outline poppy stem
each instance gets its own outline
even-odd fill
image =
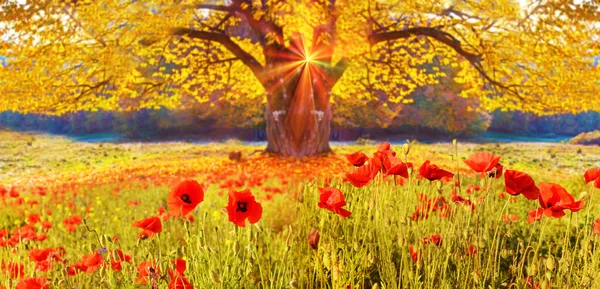
[[[539,240],[538,238],[538,243],[536,247],[536,249],[534,253],[534,260],[537,260],[539,250],[542,244],[543,239],[545,231],[546,225],[548,222],[548,218],[544,218],[544,219],[541,230]]]
[[[590,213],[591,208],[592,210],[593,202],[593,197],[594,195],[592,189],[593,191],[593,187],[594,189],[593,185],[589,191],[590,198],[588,208],[586,215],[585,221],[584,230],[588,228],[588,224]]]

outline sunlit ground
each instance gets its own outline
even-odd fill
[[[0,188],[2,207],[0,214],[0,285],[14,289],[20,279],[34,277],[38,288],[48,283],[53,288],[212,288],[551,288],[600,288],[600,280],[596,278],[600,257],[592,224],[599,216],[594,195],[600,191],[584,181],[583,174],[589,168],[600,167],[600,148],[562,144],[513,143],[509,144],[411,144],[406,160],[401,146],[392,146],[398,157],[415,165],[409,178],[378,175],[364,187],[358,189],[344,180],[346,174],[357,170],[345,159],[346,154],[361,151],[371,157],[377,149],[376,144],[359,144],[333,147],[335,154],[320,158],[284,159],[260,155],[261,146],[250,146],[234,141],[204,145],[180,142],[160,143],[92,143],[74,142],[62,137],[2,132],[0,136]],[[577,200],[584,199],[584,208],[559,218],[545,217],[532,223],[528,222],[529,211],[540,208],[539,201],[506,194],[504,178],[481,178],[462,161],[478,150],[502,156],[500,162],[506,169],[527,172],[538,182],[551,182],[561,185]],[[204,199],[182,219],[169,216],[168,196],[172,189],[186,179],[197,180],[204,188]],[[236,226],[230,219],[227,207],[230,192],[249,189],[262,208],[260,220],[252,225],[245,220],[245,227]],[[334,187],[343,192],[349,217],[344,218],[338,209],[320,207],[320,188]],[[419,179],[419,168],[426,159],[456,175],[447,182]],[[134,226],[134,222],[156,216],[163,228],[156,233],[156,224],[148,225],[145,230]],[[242,152],[241,161],[230,160],[229,152]]]

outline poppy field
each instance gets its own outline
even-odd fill
[[[180,142],[158,143],[78,143],[61,137],[0,132],[0,288],[34,289],[45,288],[360,288],[600,288],[600,279],[595,278],[600,264],[600,213],[598,209],[600,186],[600,148],[563,144],[470,144],[466,143],[418,144],[366,143],[334,146],[334,155],[298,159],[274,157],[255,152],[262,147],[232,141],[207,145]]]

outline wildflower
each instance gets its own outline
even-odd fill
[[[422,165],[419,170],[419,174],[424,178],[430,180],[428,181],[439,180],[447,180],[451,178],[453,178],[454,174],[445,170],[441,169],[436,165],[430,164],[430,160],[426,160]]]
[[[471,211],[474,211],[475,209],[475,204],[470,200],[458,195],[453,195],[452,198],[452,202],[460,204],[469,206],[471,207]]]
[[[47,281],[46,277],[34,277],[30,278],[26,278],[22,279],[17,283],[16,288],[17,289],[49,289],[50,287],[48,283],[47,285]]]
[[[488,152],[478,152],[474,154],[464,161],[473,171],[478,172],[482,174],[490,172],[494,169],[498,169],[497,166],[501,157]],[[493,177],[497,177],[497,173],[493,173]],[[501,171],[500,174],[501,176]]]
[[[363,165],[368,160],[368,156],[361,152],[357,152],[350,154],[348,154],[345,156],[348,161],[353,165],[359,167]]]
[[[593,224],[593,230],[595,234],[600,235],[600,218],[598,218],[598,220],[597,218]]]
[[[94,252],[94,253],[89,254],[82,257],[83,266],[85,267],[85,270],[81,270],[86,272],[87,273],[92,273],[99,269],[103,262],[103,258],[102,257],[98,252]]]
[[[590,183],[590,182],[594,181],[594,187],[600,189],[600,168],[592,168],[594,169],[589,169],[585,172],[584,177],[586,183]]]
[[[197,181],[193,180],[187,180],[182,182],[173,189],[170,192],[167,199],[167,202],[170,213],[175,216],[184,216],[196,208],[196,206],[204,200],[204,192],[202,187]]]
[[[193,287],[189,281],[184,275],[186,268],[186,261],[181,259],[177,259],[173,262],[176,266],[175,270],[171,269],[171,267],[168,271],[169,276],[170,274],[171,281],[168,285],[168,289],[193,289]]]
[[[145,261],[140,263],[137,268],[138,274],[138,278],[136,279],[136,283],[143,284],[147,284],[148,280],[149,282],[149,277],[152,278],[156,277],[160,272],[160,268],[156,266],[156,262],[153,260],[149,260],[151,261]]]
[[[481,189],[482,188],[474,184],[470,184],[467,186],[466,193],[467,194],[473,194],[474,191],[480,191]]]
[[[32,213],[28,216],[27,223],[31,224],[35,224],[39,222],[40,220],[40,216],[41,215]]]
[[[111,268],[113,271],[117,271],[117,272],[122,270],[122,267],[121,262],[117,261],[119,260],[111,259],[110,262]]]
[[[114,252],[119,257],[117,258],[121,261],[130,262],[131,260],[131,256],[124,254],[122,250],[120,249],[115,249]]]
[[[419,258],[419,254],[416,250],[414,246],[410,246],[409,251],[409,252],[411,256],[411,257],[415,263],[418,262]]]
[[[486,175],[491,178],[495,178],[498,179],[502,176],[503,170],[503,165],[502,165],[499,163],[497,163],[491,170],[486,172]]]
[[[260,203],[256,202],[255,198],[249,189],[246,189],[240,192],[233,190],[229,192],[229,200],[228,205],[226,208],[228,212],[229,220],[238,226],[245,227],[245,220],[248,219],[249,223],[253,224],[258,222],[262,216],[263,209]]]
[[[521,194],[530,200],[538,199],[539,195],[539,188],[535,184],[533,178],[526,173],[512,170],[507,170],[505,174],[505,182],[506,192],[512,195],[516,196]]]
[[[529,213],[528,222],[531,223],[542,218],[542,216],[559,218],[565,215],[564,210],[568,209],[572,212],[576,212],[583,208],[583,201],[575,201],[572,195],[567,192],[564,188],[557,184],[549,183],[539,183],[540,194],[539,197],[539,202],[541,207],[537,210],[531,210]]]
[[[507,224],[511,222],[517,222],[518,220],[518,216],[513,214],[508,214],[510,215],[505,214],[502,214],[501,217],[503,221]]]
[[[369,165],[364,165],[360,167],[356,170],[351,173],[346,174],[343,181],[349,181],[354,187],[360,188],[370,183],[374,179],[378,172],[380,168],[372,164],[367,164]]]
[[[412,163],[405,163],[400,159],[396,157],[389,157],[384,161],[384,165],[386,172],[386,176],[391,175],[399,175],[405,178],[409,178],[408,171],[408,167],[412,168],[413,167]]]
[[[466,251],[466,255],[469,256],[473,256],[477,254],[478,252],[477,248],[473,245],[471,244],[467,247]]]
[[[162,224],[160,218],[156,216],[153,216],[134,222],[133,227],[135,227],[139,228],[143,230],[140,234],[139,237],[142,239],[149,238],[153,236],[158,233],[162,232]]]
[[[351,215],[351,213],[343,208],[346,204],[343,193],[339,190],[335,188],[319,188],[320,194],[320,201],[317,205],[321,208],[324,208],[337,214],[344,218],[345,218]]]
[[[2,264],[1,269],[2,267],[3,272],[8,274],[11,279],[16,279],[20,278],[24,276],[24,265],[19,263],[11,262],[10,262],[6,264]]]
[[[75,232],[77,226],[81,224],[82,224],[82,220],[81,216],[77,215],[74,215],[76,216],[66,218],[63,220],[63,224],[65,225],[68,232]]]
[[[317,250],[320,238],[319,231],[316,229],[311,229],[311,230],[308,235],[308,242],[310,246],[313,250]]]
[[[432,243],[437,246],[440,247],[442,246],[442,238],[439,234],[435,234],[433,235],[424,237],[423,244],[425,245],[429,243]]]
[[[42,227],[42,229],[46,230],[46,231],[52,228],[52,224],[48,221],[42,221],[41,225]]]
[[[370,159],[370,164],[371,164],[381,169],[381,168],[385,169],[384,164],[389,157],[394,157],[396,156],[396,152],[392,150],[391,151],[391,146],[389,142],[384,142],[380,144],[379,143],[377,150],[373,155],[373,158]]]

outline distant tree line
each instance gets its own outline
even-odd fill
[[[333,126],[336,130],[351,129],[365,129],[381,127],[408,132],[438,133],[444,135],[470,135],[489,131],[522,134],[550,134],[571,135],[600,129],[600,114],[593,112],[540,117],[520,112],[507,112],[495,111],[491,113],[479,110],[472,99],[465,99],[455,95],[445,94],[432,94],[422,89],[423,94],[414,96],[414,104],[405,107],[398,112],[373,104],[363,107],[356,107],[356,119],[334,119]],[[176,137],[180,136],[201,137],[213,137],[217,134],[235,134],[237,128],[245,132],[254,131],[252,138],[257,140],[264,139],[264,122],[257,111],[256,119],[236,120],[236,111],[232,108],[221,110],[218,114],[200,110],[196,108],[175,111],[166,109],[123,112],[106,111],[73,113],[62,116],[49,116],[8,112],[0,113],[0,125],[16,131],[41,131],[57,134],[68,134],[72,135],[98,133],[115,133],[133,138]],[[375,118],[379,115],[395,114],[388,123],[374,125],[367,122],[370,117]],[[343,110],[353,110],[352,106]]]

